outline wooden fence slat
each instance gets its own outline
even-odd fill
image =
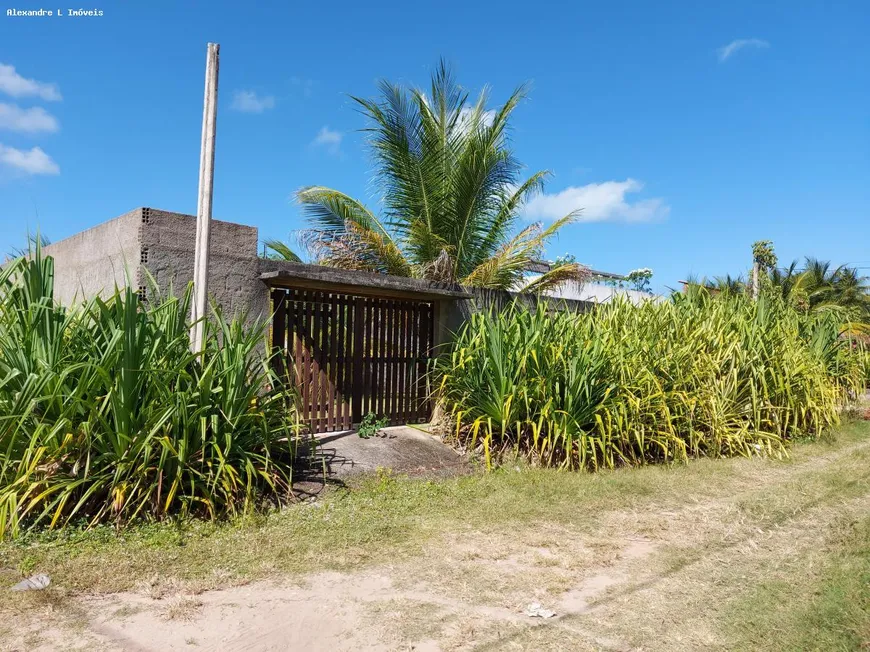
[[[431,389],[429,384],[430,370],[428,363],[432,355],[432,339],[434,327],[434,311],[430,303],[423,306],[423,324],[422,328],[423,344],[423,348],[421,352],[421,361],[420,365],[422,370],[423,378],[421,385],[420,421],[428,421],[430,417],[430,402]]]
[[[328,319],[328,301],[326,293],[321,293],[319,297],[319,308],[320,322],[318,325],[318,337],[319,390],[318,394],[319,426],[321,430],[325,427],[327,421],[328,391],[328,367],[327,358],[329,342]]]
[[[378,373],[379,377],[378,381],[379,409],[382,418],[388,416],[388,411],[386,400],[388,395],[387,386],[387,337],[386,322],[388,313],[387,302],[382,300],[379,304],[378,327],[378,348],[379,354]]]
[[[322,305],[319,292],[314,292],[312,299],[312,313],[311,336],[310,344],[311,348],[312,370],[312,387],[311,404],[312,412],[311,416],[312,424],[315,430],[319,429],[320,411],[320,392],[321,388],[320,359],[321,349],[322,317],[321,313]]]
[[[385,359],[386,355],[385,338],[385,319],[387,311],[385,301],[382,300],[378,302],[377,320],[377,340],[378,360],[377,367],[378,371],[377,388],[379,419],[387,416],[387,410],[385,402],[386,396],[386,386],[385,382],[386,372],[386,368]]]
[[[389,393],[389,422],[392,426],[398,423],[396,416],[398,382],[397,365],[398,325],[398,301],[390,301],[389,360],[389,374],[390,378]]]
[[[398,332],[399,338],[398,352],[399,356],[399,362],[398,369],[399,373],[398,394],[397,417],[400,422],[404,419],[406,384],[407,380],[406,375],[406,362],[405,362],[407,343],[407,306],[405,302],[401,302],[399,313],[399,328]]]
[[[380,353],[379,348],[379,319],[381,302],[375,299],[372,303],[372,314],[371,341],[370,345],[371,353],[371,378],[370,382],[371,386],[371,410],[379,418],[382,411],[382,407],[380,402],[379,381],[380,364],[379,357]]]
[[[286,345],[286,292],[282,290],[273,290],[271,294],[273,305],[272,342],[273,352],[275,356],[272,361],[275,373],[283,380],[284,376],[283,370],[286,363],[285,347]]]
[[[308,333],[310,321],[309,311],[311,306],[308,302],[308,292],[301,293],[300,318],[300,329],[297,331],[300,341],[298,349],[301,355],[300,362],[300,388],[301,394],[302,416],[303,421],[308,422],[309,418],[309,396],[310,392],[309,361]]]
[[[364,341],[364,382],[365,400],[364,415],[374,411],[373,406],[372,376],[373,376],[372,360],[373,320],[374,299],[366,299],[366,313],[364,319],[365,326]]]
[[[335,383],[336,373],[336,365],[335,361],[336,341],[335,319],[336,299],[334,294],[330,294],[328,306],[327,333],[328,340],[327,367],[326,379],[327,387],[327,422],[326,427],[328,432],[333,432],[335,428],[336,387]]]
[[[364,299],[361,297],[356,297],[352,313],[353,315],[353,371],[352,392],[353,396],[352,417],[352,422],[357,424],[361,420],[362,414],[362,397],[363,393],[362,380],[363,334],[364,334],[363,325],[361,322],[364,310]]]
[[[405,401],[405,409],[403,413],[403,419],[407,422],[412,421],[413,408],[414,386],[416,366],[414,354],[415,347],[414,343],[415,335],[415,304],[409,303],[407,309],[406,340],[407,344],[406,363],[406,375],[408,379],[407,383]]]
[[[337,308],[336,331],[337,344],[336,355],[336,372],[335,376],[336,390],[337,429],[342,430],[346,429],[345,418],[346,390],[344,379],[344,359],[346,335],[345,328],[345,315],[343,295],[337,295],[336,310]]]
[[[421,341],[420,335],[421,323],[421,314],[422,304],[418,303],[413,305],[413,311],[414,321],[412,334],[413,352],[411,364],[412,373],[414,379],[411,390],[411,409],[409,418],[412,422],[419,421],[420,403],[419,397],[420,389],[421,377],[419,365]]]
[[[345,295],[342,301],[342,335],[341,369],[343,396],[342,406],[343,416],[342,428],[348,430],[352,428],[352,400],[351,377],[352,322],[350,297]]]
[[[296,372],[294,351],[295,341],[295,290],[286,290],[285,298],[286,336],[284,354],[284,368],[286,380],[292,389],[297,389],[297,376]]]

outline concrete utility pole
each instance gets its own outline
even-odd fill
[[[758,261],[753,262],[752,275],[752,298],[757,301],[759,297],[760,285],[759,272],[760,274],[760,265]]]
[[[204,343],[204,323],[207,313],[209,252],[213,193],[219,63],[219,44],[208,42],[207,51],[200,168],[193,284],[194,300],[191,312],[191,349],[196,353],[202,352]]]

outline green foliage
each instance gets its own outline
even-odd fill
[[[360,438],[367,439],[378,434],[378,432],[388,425],[388,419],[386,418],[377,419],[375,414],[369,411],[363,418],[358,428],[357,433]]]
[[[712,297],[702,289],[664,303],[647,302],[638,308],[622,300],[600,306],[590,313],[527,311],[516,305],[503,313],[477,313],[459,332],[452,353],[437,362],[443,400],[456,419],[458,438],[472,449],[480,448],[488,466],[495,454],[511,450],[546,465],[592,468],[687,460],[691,456],[782,455],[787,439],[815,435],[838,421],[838,406],[859,386],[858,362],[840,333],[839,321],[832,315],[803,316],[776,300],[765,296],[756,304],[741,296]]]
[[[190,290],[180,298],[170,296],[143,303],[131,288],[117,290],[108,299],[96,299],[69,311],[53,301],[54,264],[37,249],[33,257],[14,260],[0,272],[0,538],[37,526],[55,527],[75,520],[91,524],[162,518],[171,514],[215,516],[249,510],[267,495],[279,498],[288,492],[295,435],[288,418],[289,397],[273,387],[279,386],[261,352],[262,329],[246,329],[240,320],[226,321],[219,313],[206,325],[205,351],[200,357],[189,352],[188,322]]]
[[[271,260],[279,260],[293,262],[303,262],[299,255],[295,253],[289,245],[281,240],[273,239],[264,240],[264,257]]]
[[[426,91],[380,82],[380,100],[352,98],[371,123],[366,131],[375,162],[375,179],[384,203],[383,215],[377,216],[362,203],[336,190],[320,186],[302,188],[296,195],[312,225],[305,238],[316,259],[327,265],[490,288],[509,289],[518,285],[532,261],[540,259],[546,242],[576,216],[572,213],[546,227],[536,223],[515,232],[522,202],[542,189],[549,172],[539,171],[523,181],[520,176],[522,166],[510,149],[507,135],[511,115],[525,95],[525,88],[519,87],[500,108],[487,110],[488,93],[485,89],[473,103],[442,61],[433,74],[430,88]],[[575,262],[564,261],[542,276],[529,291],[541,291],[565,280],[583,278],[585,270]]]
[[[870,284],[867,277],[859,275],[858,270],[847,266],[834,267],[830,262],[807,257],[802,267],[797,260],[782,268],[776,267],[777,259],[773,252],[761,247],[754,254],[761,268],[759,292],[780,298],[801,312],[838,312],[843,322],[853,322],[853,326],[865,329],[870,321]],[[690,279],[689,285],[725,294],[741,294],[746,292],[749,284],[741,276],[735,277],[728,275],[712,278]],[[755,245],[770,243],[766,241]]]
[[[768,240],[763,240],[754,242],[752,247],[753,253],[753,262],[758,264],[762,270],[769,270],[776,267],[778,261],[774,249],[772,241]]]
[[[653,270],[646,268],[641,268],[630,271],[626,278],[626,279],[634,290],[642,292],[650,293],[650,282],[653,276]]]
[[[795,260],[787,268],[770,270],[768,289],[801,310],[818,312],[829,311],[839,311],[844,320],[851,320],[861,324],[870,321],[870,285],[867,278],[859,275],[857,269],[846,266],[834,267],[830,262],[807,257],[801,270]]]
[[[864,384],[865,388],[870,388],[870,347],[866,344],[856,344],[857,354],[860,362]]]

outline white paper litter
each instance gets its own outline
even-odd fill
[[[525,614],[530,617],[536,617],[548,619],[556,616],[556,612],[545,608],[539,603],[535,602],[530,604],[526,607]]]
[[[11,587],[11,590],[16,591],[39,590],[45,589],[50,585],[51,581],[49,576],[45,574],[36,574],[18,583]]]

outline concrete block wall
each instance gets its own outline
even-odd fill
[[[72,305],[98,295],[112,294],[115,287],[133,286],[146,297],[149,291],[149,275],[155,280],[161,293],[171,289],[177,294],[182,293],[193,278],[196,225],[195,216],[145,207],[137,209],[44,248],[44,254],[55,258],[55,299],[63,305]],[[209,294],[228,316],[247,314],[251,319],[268,316],[270,309],[268,288],[259,280],[260,261],[257,255],[258,228],[213,219],[211,230],[209,280]]]
[[[260,261],[257,255],[258,228],[213,219],[211,227],[208,289],[210,297],[222,307],[224,314],[230,316],[245,314],[252,318],[266,317],[270,310],[267,287],[259,280]],[[142,265],[155,280],[162,292],[171,288],[178,294],[193,280],[196,224],[195,216],[147,208],[142,210],[142,224],[140,238]],[[140,288],[148,288],[147,273],[141,272],[139,279]]]

